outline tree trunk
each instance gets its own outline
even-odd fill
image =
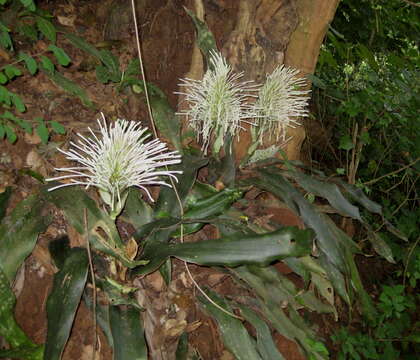
[[[329,25],[335,13],[339,0],[241,0],[238,13],[236,25],[222,51],[236,71],[244,71],[246,79],[264,82],[266,73],[271,73],[277,66],[283,64],[301,70],[302,76],[314,72],[319,54],[319,50]],[[300,151],[305,135],[304,126],[293,128],[286,134],[293,137],[285,146],[286,155],[289,159],[296,160],[300,158]],[[242,132],[239,140],[236,145],[237,160],[244,157],[250,144],[250,137],[249,132]]]

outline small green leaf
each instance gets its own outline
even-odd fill
[[[65,37],[75,46],[91,55],[96,57],[99,61],[101,57],[101,55],[98,49],[89,43],[84,40],[84,39],[73,34],[67,33],[69,34],[65,34]]]
[[[10,97],[13,104],[20,113],[22,113],[26,111],[26,107],[23,102],[19,96],[20,95],[18,95],[14,93],[9,94],[11,95]]]
[[[360,139],[363,144],[366,145],[370,144],[371,140],[369,134],[369,132],[367,131],[363,131],[360,136]]]
[[[49,124],[54,132],[55,132],[62,135],[66,133],[66,131],[65,127],[61,124],[55,121],[50,121]]]
[[[47,72],[48,77],[57,85],[67,92],[79,98],[85,106],[93,107],[93,104],[84,90],[77,84],[71,80],[67,78],[58,72],[50,73]]]
[[[34,75],[36,72],[38,68],[37,64],[34,58],[25,53],[21,52],[19,55],[19,59],[22,59],[25,63],[26,67],[31,75]]]
[[[0,140],[3,140],[6,133],[5,134],[5,129],[3,124],[0,124]]]
[[[36,10],[36,6],[33,0],[20,0],[20,1],[24,6],[26,8],[31,11],[35,11]]]
[[[6,134],[7,140],[12,144],[16,142],[17,138],[17,137],[14,131],[10,126],[6,125],[4,125],[4,127]]]
[[[97,65],[99,66],[96,66],[96,76],[99,82],[106,84],[109,82],[110,78],[110,74],[108,70],[105,66],[101,65]]]
[[[41,64],[43,68],[47,71],[47,73],[53,74],[55,70],[55,67],[51,60],[49,58],[45,56],[41,56]]]
[[[12,40],[9,34],[9,32],[10,30],[0,22],[0,46],[11,51],[13,51],[14,50]]]
[[[345,135],[341,137],[340,136],[339,144],[339,148],[343,150],[348,151],[352,149],[353,149],[354,145],[352,141],[352,140],[349,135]]]
[[[48,20],[42,17],[38,16],[36,18],[36,23],[39,30],[45,37],[53,43],[57,42],[56,41],[56,30],[54,25]]]
[[[21,70],[16,67],[12,65],[7,65],[4,67],[4,71],[8,78],[11,80],[17,76],[23,75],[22,74]]]
[[[10,106],[11,104],[11,102],[10,93],[6,87],[0,85],[0,102],[6,105],[6,106]]]
[[[48,142],[49,137],[49,133],[48,129],[45,124],[45,122],[42,122],[38,124],[35,130],[36,133],[40,138],[43,144],[47,144]]]
[[[50,46],[49,44],[48,50],[52,51],[53,53],[60,65],[65,66],[69,65],[71,61],[70,57],[69,57],[63,49],[51,44]]]
[[[34,26],[36,25],[28,24],[21,24],[19,27],[19,32],[30,40],[34,41],[34,42],[38,40],[38,32],[36,27]]]
[[[8,81],[8,79],[3,72],[0,72],[0,84],[6,84]]]

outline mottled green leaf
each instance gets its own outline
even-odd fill
[[[390,247],[381,236],[377,233],[373,231],[370,231],[369,234],[368,238],[373,248],[379,255],[383,257],[389,262],[394,264],[396,263],[393,256],[393,253]]]
[[[90,244],[97,250],[114,257],[130,268],[143,264],[144,262],[131,261],[127,256],[125,250],[125,246],[120,237],[117,229],[114,223],[106,212],[98,208],[96,204],[82,189],[74,187],[65,187],[49,192],[46,190],[54,185],[49,185],[43,189],[45,200],[50,202],[59,208],[63,210],[69,223],[81,234],[86,235],[84,213],[85,208],[87,212],[87,222]]]
[[[210,266],[215,265],[236,266],[244,264],[253,264],[266,265],[276,260],[290,257],[301,256],[309,254],[311,250],[311,244],[313,237],[313,232],[309,230],[298,230],[297,228],[287,227],[270,233],[262,234],[243,235],[243,234],[228,236],[218,239],[189,243],[163,244],[158,242],[146,247],[142,255],[141,259],[150,261],[146,265],[136,269],[134,273],[141,274],[145,274],[157,269],[170,255],[188,262]]]
[[[141,194],[138,190],[134,189],[130,189],[128,195],[124,209],[121,215],[121,218],[135,226],[137,229],[144,225],[153,221],[153,211],[152,207],[148,204],[141,198]]]
[[[29,339],[16,322],[14,316],[14,310],[16,299],[10,287],[10,282],[3,270],[0,262],[0,336],[4,337],[12,348],[12,349],[20,347],[27,347],[32,350],[25,359],[33,359],[42,360],[42,347],[36,345]]]
[[[202,21],[191,11],[184,7],[185,10],[190,17],[193,21],[197,31],[197,44],[207,60],[208,66],[212,65],[209,60],[211,51],[217,50],[216,42],[214,36],[208,27],[206,23]],[[210,69],[213,70],[215,69]]]
[[[175,112],[170,105],[166,97],[155,96],[151,96],[150,100],[150,104],[152,109],[154,120],[160,134],[165,138],[169,140],[178,151],[182,152],[182,147],[180,137],[180,118],[175,115]]]
[[[66,344],[73,324],[74,319],[86,282],[88,270],[88,258],[86,249],[77,248],[73,248],[59,272],[54,277],[53,288],[48,298],[46,307],[47,311],[48,326],[47,337],[45,348],[44,360],[59,360]]]
[[[204,297],[200,296],[198,298],[202,306],[205,310],[208,313],[216,320],[222,337],[223,342],[227,349],[239,360],[262,360],[263,358],[259,354],[256,348],[256,342],[249,334],[241,321],[227,314],[209,302]],[[233,312],[232,308],[227,301],[222,298],[212,291],[207,291],[207,295],[222,308],[231,313]]]
[[[331,206],[343,215],[348,216],[361,221],[359,210],[356,206],[353,205],[345,198],[336,184],[325,182],[327,181],[321,181],[311,176],[309,176],[299,171],[294,170],[286,172],[293,177],[298,183],[301,186],[307,191],[321,197],[327,199]]]
[[[18,269],[27,256],[32,252],[38,237],[38,234],[44,231],[48,225],[50,220],[48,216],[42,215],[45,202],[37,195],[31,195],[17,205],[10,215],[4,218],[0,225],[0,263],[7,278],[12,282]]]
[[[131,307],[120,307],[112,306],[110,309],[110,322],[113,339],[114,348],[113,348],[115,360],[147,360],[147,349],[141,317],[139,310]]]
[[[274,341],[272,337],[270,329],[266,322],[262,320],[261,316],[253,311],[249,308],[242,305],[238,305],[242,316],[255,328],[256,332],[257,349],[260,355],[263,360],[284,360],[284,357],[280,354]]]

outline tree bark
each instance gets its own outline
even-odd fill
[[[299,23],[292,35],[286,51],[284,61],[285,65],[293,67],[301,70],[303,76],[307,74],[314,74],[320,49],[326,33],[335,13],[340,0],[296,0],[297,9],[299,18]],[[292,137],[290,142],[286,144],[285,151],[289,159],[300,159],[300,153],[301,147],[305,138],[305,130],[303,126],[294,128],[290,128],[288,135]],[[308,82],[308,89],[311,85]]]
[[[244,71],[247,80],[254,80],[258,82],[263,82],[267,73],[271,73],[278,65],[284,64],[301,70],[302,76],[314,72],[321,45],[329,25],[334,16],[339,0],[240,0],[236,26],[225,45],[222,51],[236,71]],[[288,159],[295,160],[299,159],[301,146],[305,137],[303,125],[295,128],[291,128],[287,135],[293,138],[286,144],[285,151]],[[236,145],[236,156],[238,160],[242,159],[246,154],[251,141],[249,132],[242,131]]]

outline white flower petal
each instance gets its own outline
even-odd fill
[[[119,120],[108,126],[103,116],[98,122],[100,136],[97,136],[93,130],[89,128],[90,138],[86,137],[80,134],[77,143],[70,142],[71,148],[67,151],[59,149],[69,160],[77,162],[83,166],[69,167],[55,169],[68,174],[47,179],[47,181],[70,179],[71,182],[53,187],[49,191],[65,186],[76,185],[94,186],[108,193],[112,200],[111,206],[121,199],[121,195],[129,186],[136,186],[144,190],[152,201],[151,195],[144,185],[160,185],[171,186],[160,179],[161,176],[167,176],[176,179],[175,175],[183,172],[161,168],[166,166],[181,163],[181,157],[177,151],[168,151],[167,146],[158,139],[145,142],[150,136],[146,128],[142,128],[139,122]],[[85,178],[85,181],[79,181],[74,178]]]
[[[258,95],[258,99],[254,105],[254,112],[258,115],[255,119],[258,126],[258,138],[261,145],[264,143],[264,139],[270,140],[275,136],[277,141],[281,138],[282,142],[286,142],[286,135],[287,127],[292,127],[299,125],[298,118],[308,116],[308,110],[307,108],[310,90],[300,90],[305,84],[305,79],[297,77],[299,73],[298,70],[281,65],[274,70],[272,74],[268,75],[265,83],[260,89]]]
[[[221,132],[223,136],[230,134],[232,137],[238,134],[239,130],[243,129],[240,124],[246,118],[254,117],[253,108],[246,103],[247,98],[256,96],[252,93],[256,90],[257,85],[252,85],[250,81],[244,82],[239,81],[243,75],[242,73],[237,74],[233,73],[231,68],[221,54],[212,51],[210,62],[210,68],[205,74],[202,80],[185,79],[181,79],[180,87],[185,88],[185,92],[177,92],[185,96],[185,100],[190,104],[190,108],[180,113],[186,115],[190,125],[196,132],[198,141],[202,140],[202,151],[206,152],[212,137],[216,136]]]

